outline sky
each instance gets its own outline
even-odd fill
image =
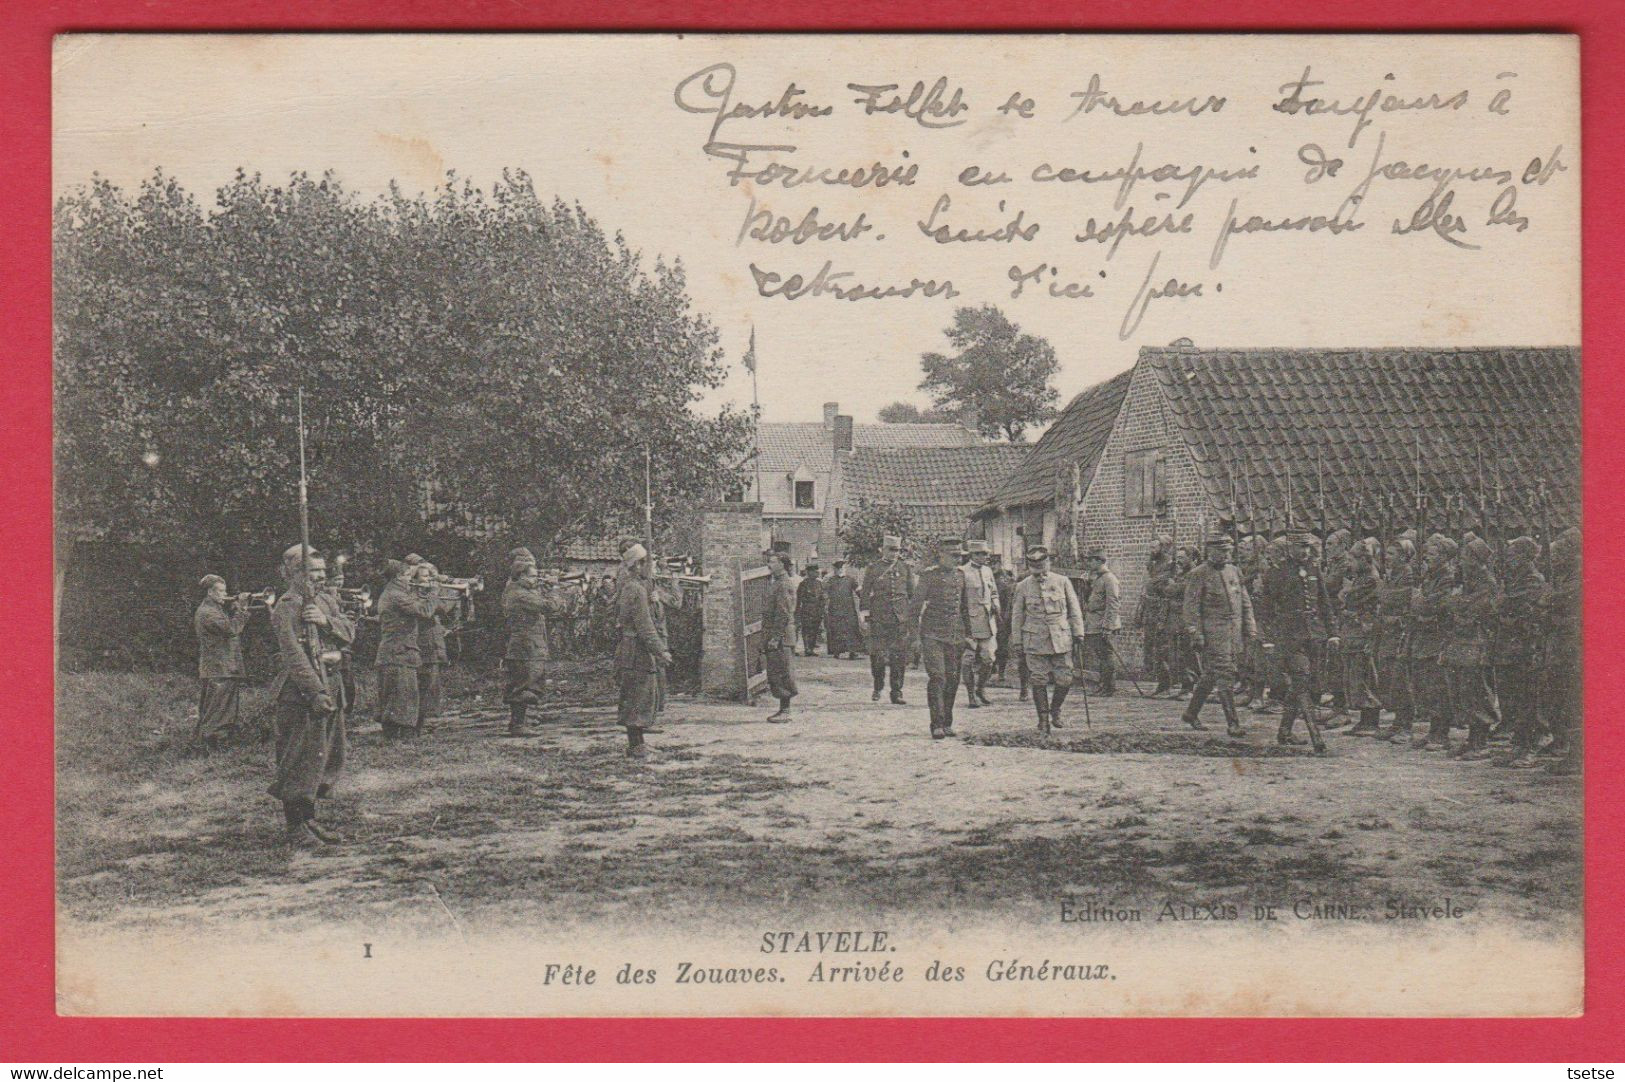
[[[1208,346],[1549,345],[1579,341],[1579,176],[1577,55],[1572,38],[905,37],[132,35],[59,37],[55,57],[55,187],[60,193],[98,173],[129,188],[160,166],[205,198],[242,167],[277,182],[294,171],[333,172],[359,193],[433,189],[449,171],[486,186],[507,166],[528,170],[541,193],[576,201],[645,255],[683,259],[695,305],[719,328],[731,375],[707,404],[751,402],[751,378],[738,362],[755,328],[760,402],[767,420],[817,420],[827,400],[864,422],[894,399],[929,404],[918,388],[920,354],[943,348],[954,305],[992,303],[1057,349],[1061,400],[1132,365],[1138,348],[1184,338]],[[1517,183],[1457,178],[1452,205],[1406,232],[1433,181],[1382,175],[1365,189],[1358,232],[1271,231],[1231,236],[1217,268],[1211,255],[1233,199],[1241,219],[1332,215],[1372,166],[1511,170]],[[795,154],[752,153],[752,162],[839,168],[919,166],[913,185],[849,187],[726,178],[730,163],[705,151],[707,141],[797,146]],[[915,278],[952,282],[960,296],[853,301],[761,295],[754,272],[810,280],[825,262],[865,284],[906,286]],[[1366,126],[1346,112],[1287,115],[1270,107],[1308,66],[1320,85],[1301,94],[1346,106],[1379,89],[1403,102],[1467,91],[1465,104],[1447,109],[1372,109]],[[1128,166],[1257,172],[1199,185],[1143,179],[1125,194],[1117,183],[1031,183],[1037,165],[1107,171]],[[815,206],[820,224],[865,222],[852,241],[767,242],[740,235],[749,222],[802,221]],[[829,107],[826,117],[738,117],[713,126],[723,75],[732,71],[730,104],[764,107],[785,100]],[[900,108],[864,116],[869,86],[929,87],[942,78],[936,113]],[[1194,104],[1157,115],[1119,116],[1100,104],[1076,115],[1092,83],[1121,99]],[[952,240],[954,229],[994,231],[1021,211],[1033,239]],[[1527,226],[1487,224],[1493,197],[1510,185]],[[1127,215],[1137,231],[1116,246],[1079,236]],[[1009,185],[964,186],[957,177],[968,164],[1012,175]],[[1136,295],[1173,277],[1179,287],[1133,321]],[[1011,267],[1054,267],[1014,298]],[[1046,282],[1088,283],[1092,298],[1049,298]],[[1550,168],[1554,151],[1562,167],[1524,183],[1532,156]],[[998,106],[1030,96],[1031,118]]]

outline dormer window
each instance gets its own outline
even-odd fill
[[[815,491],[815,476],[804,463],[786,478],[790,481],[793,508],[800,510],[816,510]]]
[[[814,482],[810,480],[804,481],[798,479],[795,483],[794,496],[794,501],[796,509],[815,509]]]

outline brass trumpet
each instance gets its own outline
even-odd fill
[[[253,593],[247,592],[238,593],[228,599],[237,607],[247,607],[251,609],[263,608],[268,610],[273,607],[277,598],[276,592],[272,587],[261,591]]]

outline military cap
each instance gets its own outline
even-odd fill
[[[1459,547],[1456,542],[1445,535],[1440,533],[1435,533],[1428,538],[1426,545],[1435,547],[1450,557],[1455,557],[1459,551]]]
[[[882,547],[886,549],[901,549],[902,540],[899,535],[885,534],[882,540]]]
[[[200,588],[206,591],[216,584],[224,585],[225,581],[222,577],[212,573],[206,575],[201,578],[198,584]]]
[[[636,561],[641,560],[648,555],[647,551],[639,542],[633,541],[621,548],[621,556],[624,561]]]
[[[1525,560],[1533,559],[1539,552],[1539,545],[1529,536],[1520,536],[1508,542],[1506,547],[1509,554]]]
[[[403,562],[406,566],[415,566],[424,563],[424,558],[420,555],[416,553],[410,553],[404,557]]]
[[[834,561],[832,566],[837,569],[845,566],[846,560],[838,559]]]
[[[985,554],[990,552],[989,546],[986,540],[980,539],[970,539],[965,542],[967,552],[971,554]]]
[[[811,562],[806,565],[805,570],[808,571],[815,571],[819,570],[819,564],[815,562]],[[668,564],[672,563],[668,560]]]
[[[516,559],[511,563],[509,575],[510,579],[516,579],[528,570],[536,569],[537,565],[533,560],[529,561],[522,559]]]
[[[524,546],[519,546],[510,550],[508,554],[508,558],[511,563],[527,562],[534,565],[536,562],[536,558],[529,548]]]
[[[1099,559],[1104,560],[1106,557],[1106,550],[1104,545],[1098,544],[1093,544],[1087,549],[1086,556],[1090,559]]]
[[[292,565],[301,561],[304,547],[301,543],[294,543],[285,550],[282,557],[284,565]],[[321,553],[316,547],[310,546],[307,551],[310,558],[321,558]]]
[[[1551,543],[1550,548],[1551,554],[1555,557],[1561,555],[1565,557],[1578,556],[1581,546],[1581,533],[1577,527],[1569,527],[1557,535]]]
[[[1289,544],[1314,544],[1317,540],[1313,534],[1307,529],[1295,528],[1287,532],[1286,539]]]
[[[1233,540],[1227,533],[1210,533],[1205,542],[1207,546],[1227,546],[1233,544]]]
[[[1399,541],[1408,541],[1413,543],[1417,541],[1418,534],[1415,528],[1408,528],[1395,537]]]
[[[1478,564],[1488,565],[1492,556],[1492,552],[1488,544],[1478,537],[1474,536],[1463,544],[1462,551],[1464,557]]]
[[[1029,561],[1035,561],[1049,558],[1049,551],[1047,547],[1042,545],[1035,545],[1028,548],[1026,552],[1026,559]]]
[[[385,571],[387,576],[391,578],[398,577],[404,569],[405,565],[401,560],[391,558],[385,560]]]
[[[939,548],[953,548],[958,549],[962,547],[964,543],[963,539],[957,536],[944,536],[939,541]]]

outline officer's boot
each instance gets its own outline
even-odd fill
[[[1226,722],[1227,736],[1238,738],[1244,735],[1237,710],[1237,706],[1233,691],[1227,686],[1221,686],[1217,692]]]
[[[1298,698],[1294,696],[1288,696],[1283,707],[1281,718],[1277,734],[1276,743],[1282,745],[1302,745],[1307,742],[1298,738],[1293,734],[1293,729],[1298,713]]]
[[[523,702],[516,702],[510,705],[510,720],[507,735],[511,737],[532,737],[538,735],[535,729],[528,725],[526,719],[528,705]]]
[[[871,661],[871,671],[873,687],[872,696],[872,701],[878,702],[886,684],[886,665],[882,662],[878,664],[872,656]]]
[[[1214,679],[1205,675],[1196,685],[1192,695],[1182,715],[1182,721],[1194,730],[1204,730],[1205,726],[1199,721],[1199,712],[1215,686]]]
[[[1047,687],[1043,685],[1038,685],[1031,688],[1032,699],[1035,705],[1038,721],[1038,728],[1040,733],[1047,736],[1051,730],[1050,706]]]
[[[1359,710],[1359,721],[1348,731],[1347,736],[1374,737],[1378,734],[1380,727],[1379,719],[1380,713],[1380,708],[1374,707],[1366,707]]]
[[[906,705],[903,695],[904,677],[904,665],[901,661],[893,664],[889,665],[890,702],[897,705]]]
[[[1322,755],[1326,753],[1326,746],[1320,732],[1320,726],[1315,716],[1316,711],[1312,703],[1305,702],[1299,705],[1303,712],[1305,723],[1315,754]]]
[[[1069,693],[1070,686],[1056,686],[1051,696],[1050,709],[1050,728],[1059,729],[1064,727],[1061,714],[1061,707]]]
[[[975,663],[978,670],[977,682],[974,694],[976,699],[983,705],[992,705],[992,701],[986,694],[986,688],[993,671],[993,665],[983,660],[979,660]]]
[[[961,663],[961,682],[967,693],[967,705],[971,708],[979,708],[981,704],[978,700],[977,691],[977,669],[974,661],[966,661]]]

